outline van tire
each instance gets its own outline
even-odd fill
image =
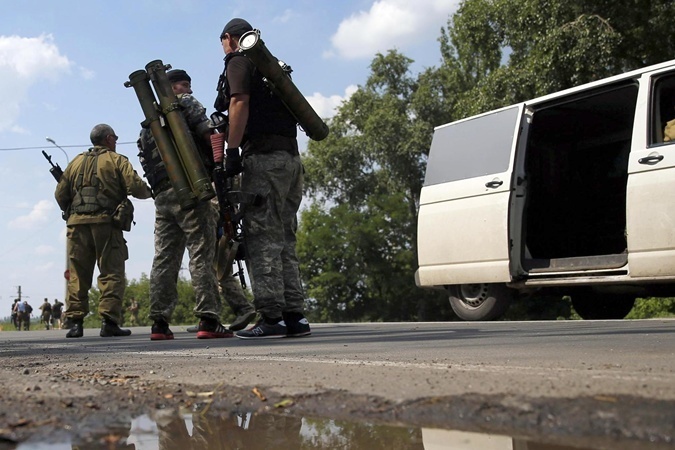
[[[487,321],[496,320],[500,318],[505,314],[509,307],[513,298],[513,291],[502,284],[477,283],[473,284],[454,285],[449,287],[449,301],[452,308],[456,315],[463,320],[470,321]]]
[[[615,295],[588,293],[576,293],[571,296],[572,305],[577,314],[584,320],[619,320],[624,318],[629,314],[633,307],[635,302],[635,297],[623,295]]]

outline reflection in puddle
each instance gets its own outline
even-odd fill
[[[87,443],[25,443],[18,446],[15,450],[92,450],[96,449],[165,450],[289,449],[382,449],[401,450],[405,449],[438,450],[595,450],[613,447],[612,443],[596,446],[550,444],[497,435],[457,431],[411,427],[400,427],[324,419],[302,418],[279,414],[235,414],[216,416],[197,412],[185,414],[160,410],[153,418],[144,415],[136,418],[124,429],[113,429]],[[640,443],[638,447],[644,449],[657,448]]]

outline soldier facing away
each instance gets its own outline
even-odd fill
[[[91,130],[90,139],[93,147],[74,158],[66,168],[56,188],[55,197],[67,221],[67,248],[70,276],[68,283],[65,317],[73,325],[65,337],[74,338],[83,337],[83,321],[89,312],[89,291],[91,287],[95,264],[99,268],[98,286],[101,293],[98,309],[102,322],[100,337],[127,336],[132,332],[119,327],[122,317],[122,304],[125,287],[125,262],[128,257],[128,249],[123,234],[123,224],[114,219],[121,205],[128,200],[128,194],[140,199],[151,197],[151,190],[135,171],[126,157],[116,153],[117,135],[108,124],[98,124]]]
[[[213,265],[216,247],[216,228],[217,214],[209,201],[200,201],[193,208],[186,210],[181,208],[176,190],[171,184],[167,171],[176,168],[167,168],[162,160],[154,138],[150,130],[145,128],[140,132],[139,145],[139,158],[154,195],[155,203],[155,252],[150,278],[150,317],[153,321],[150,340],[168,340],[174,337],[169,327],[173,312],[178,302],[177,281],[182,260],[186,247],[189,255],[189,268],[196,299],[194,313],[199,319],[197,338],[202,339],[233,337],[233,333],[222,325],[219,318],[221,307],[215,271]],[[210,144],[211,124],[205,113],[205,108],[192,94],[190,76],[183,70],[175,69],[167,72],[167,77],[176,96],[183,116],[194,139],[202,161],[209,169],[214,165]]]

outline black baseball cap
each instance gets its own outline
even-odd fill
[[[187,72],[181,69],[174,69],[167,72],[167,76],[170,82],[174,83],[182,81],[186,81],[191,82],[191,78],[187,73]]]
[[[222,40],[226,34],[230,34],[232,36],[240,36],[249,31],[254,30],[250,23],[243,19],[239,18],[234,18],[229,21],[225,26],[220,36]]]

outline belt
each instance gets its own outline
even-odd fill
[[[273,135],[261,135],[248,138],[242,146],[242,153],[259,154],[271,153],[277,151],[284,151],[289,153],[292,155],[299,155],[297,141],[296,137],[291,137],[271,134]]]

